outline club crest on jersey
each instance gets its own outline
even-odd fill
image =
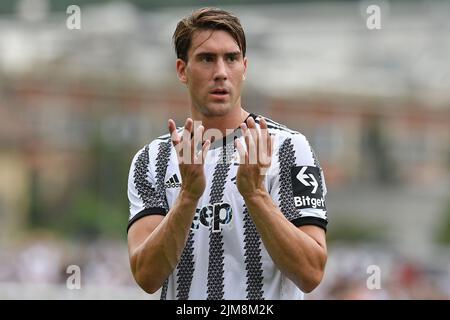
[[[325,209],[325,201],[323,197],[323,191],[321,183],[321,175],[319,167],[309,166],[298,166],[291,168],[291,177],[294,200],[295,207],[299,209],[312,208]]]
[[[222,230],[222,226],[229,225],[232,219],[232,208],[230,204],[223,202],[225,203],[216,203],[212,205],[208,205],[201,208],[197,208],[191,227],[192,230],[198,230],[200,225],[206,227],[211,227],[213,232],[219,232]]]

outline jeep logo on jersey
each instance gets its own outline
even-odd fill
[[[208,205],[202,208],[197,208],[191,227],[192,231],[198,229],[200,224],[206,227],[212,227],[212,232],[221,232],[221,225],[226,225],[230,223],[232,219],[232,207],[227,203],[217,203],[212,205]]]
[[[291,167],[291,176],[295,207],[300,209],[307,208],[312,208],[325,209],[325,201],[323,197],[323,191],[320,183],[321,177],[320,169],[318,167],[310,166]]]

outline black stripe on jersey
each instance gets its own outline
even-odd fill
[[[263,285],[263,274],[261,259],[261,240],[254,224],[248,212],[248,210],[244,205],[245,209],[243,213],[244,217],[244,254],[247,273],[246,272],[247,282],[247,294],[246,298],[250,300],[262,300],[264,292],[262,289]]]
[[[280,178],[279,198],[280,208],[282,212],[289,221],[291,221],[297,218],[301,215],[299,211],[295,206],[294,199],[291,176],[291,167],[295,166],[295,153],[291,139],[287,137],[282,144],[279,149],[278,157],[279,159],[280,175],[279,180]]]
[[[177,272],[177,299],[181,300],[185,300],[189,299],[189,295],[190,289],[192,282],[194,270],[194,256],[193,252],[194,246],[194,240],[193,238],[194,234],[191,229],[184,249],[181,256],[180,261],[177,267],[178,271]]]
[[[142,218],[146,216],[153,215],[160,215],[165,216],[167,212],[164,208],[158,207],[152,207],[150,208],[146,208],[134,216],[129,222],[127,228],[127,232],[133,223]]]
[[[147,145],[138,157],[135,164],[134,175],[133,175],[135,187],[139,196],[142,200],[146,209],[153,208],[160,208],[166,214],[168,210],[168,205],[165,193],[165,188],[163,180],[168,163],[170,154],[170,142],[159,144],[159,150],[157,156],[156,170],[157,174],[155,178],[155,185],[153,185],[148,181],[147,176],[149,165],[149,146]]]
[[[169,212],[169,208],[166,196],[166,189],[164,180],[170,158],[171,146],[171,141],[161,142],[159,145],[158,151],[156,159],[156,175],[155,179],[156,187],[157,198],[160,206],[164,207]]]
[[[224,295],[224,261],[223,236],[222,232],[213,232],[211,225],[210,229],[209,246],[209,258],[207,284],[207,300],[222,300]],[[228,173],[231,165],[231,161],[234,151],[234,144],[227,144],[223,150],[221,155],[222,161],[219,161],[216,166],[214,171],[210,197],[210,203],[212,204],[221,202],[223,198],[223,194]]]
[[[276,126],[269,124],[267,124],[268,129],[273,129],[282,131],[292,134],[297,134],[297,133],[288,129],[282,127]]]
[[[267,123],[272,125],[276,127],[278,127],[293,134],[298,134],[298,132],[294,130],[289,129],[287,126],[274,121],[272,119],[266,118],[265,119]]]
[[[166,175],[167,167],[169,165],[170,155],[171,141],[169,140],[166,142],[162,142],[159,144],[158,153],[156,156],[156,175],[155,179],[156,183],[156,191],[158,195],[158,198],[162,206],[166,207],[166,211],[169,211],[169,204],[167,203],[166,192],[166,188],[164,179]],[[163,288],[160,299],[165,301],[167,293],[168,278],[167,278],[165,282],[164,280]]]
[[[167,298],[167,292],[169,279],[166,279],[163,284],[161,292],[160,300],[166,300]]]
[[[155,214],[165,215],[168,211],[168,207],[165,195],[158,191],[158,186],[154,186],[148,181],[147,176],[149,164],[149,146],[147,145],[137,158],[135,164],[133,178],[135,187],[140,198],[142,199],[145,209],[134,216],[132,218],[129,222],[127,228],[127,232],[133,223],[144,216]]]
[[[300,217],[293,220],[291,222],[297,227],[305,225],[315,225],[320,227],[326,231],[328,222],[325,220],[321,218],[317,217],[311,217],[307,216],[309,217]]]
[[[147,175],[149,163],[149,146],[147,145],[144,149],[139,155],[136,161],[133,175],[135,187],[139,196],[142,200],[146,208],[153,207],[158,207],[151,204],[156,195],[155,187],[147,180]]]

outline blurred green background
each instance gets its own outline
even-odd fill
[[[310,140],[324,169],[329,193],[327,199],[330,222],[327,235],[330,256],[324,281],[307,299],[327,299],[437,299],[450,297],[450,76],[449,3],[442,1],[227,1],[225,6],[219,2],[181,1],[78,1],[21,0],[0,2],[0,298],[15,299],[156,298],[145,294],[134,283],[128,266],[126,242],[126,229],[128,216],[127,181],[130,162],[136,151],[156,137],[165,133],[168,117],[182,123],[188,114],[187,93],[176,77],[171,37],[177,22],[199,6],[212,5],[231,10],[240,17],[247,36],[249,71],[243,98],[247,110],[267,116],[305,134]],[[66,289],[67,265],[79,265],[82,272],[82,287],[79,291]],[[381,267],[382,287],[373,291],[366,287],[367,268],[373,264]],[[372,4],[381,7],[381,30],[368,30],[366,8]],[[80,5],[81,30],[68,30],[66,7],[72,4]]]

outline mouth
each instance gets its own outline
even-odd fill
[[[228,96],[229,94],[229,90],[225,88],[216,88],[209,91],[209,94],[213,96],[215,98],[222,99]]]

